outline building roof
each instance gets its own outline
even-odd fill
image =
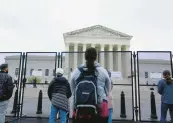
[[[92,32],[92,35],[96,36],[97,34],[97,36],[102,35],[103,37],[103,33],[102,32],[106,33],[105,34],[107,33],[106,37],[107,36],[115,36],[123,38],[130,38],[130,40],[133,36],[117,31],[101,25],[96,25],[92,26],[76,30],[62,34],[65,36],[63,37],[70,36],[81,36],[81,34],[88,33],[88,32]]]

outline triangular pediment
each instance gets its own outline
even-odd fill
[[[92,37],[124,37],[131,38],[133,37],[124,33],[122,33],[118,31],[113,30],[109,28],[99,25],[94,25],[96,26],[93,26],[77,30],[65,33],[64,36],[77,36]]]

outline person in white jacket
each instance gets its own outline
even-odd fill
[[[112,123],[112,116],[113,110],[112,97],[112,96],[113,82],[111,81],[110,86],[110,90],[107,97],[108,103],[109,112],[108,123]],[[107,71],[108,73],[111,80],[111,72],[108,70]]]

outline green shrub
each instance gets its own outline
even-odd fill
[[[41,78],[36,76],[30,76],[29,78],[28,76],[28,81],[29,83],[33,83],[33,81],[36,77],[36,83],[40,83],[41,82]]]

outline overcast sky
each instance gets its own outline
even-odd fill
[[[63,51],[64,49],[63,33],[69,31],[99,24],[113,29],[133,36],[130,49],[133,50],[169,50],[173,51],[173,6],[172,8],[173,2],[172,0],[0,0],[0,47],[1,45],[0,51],[57,51]]]

